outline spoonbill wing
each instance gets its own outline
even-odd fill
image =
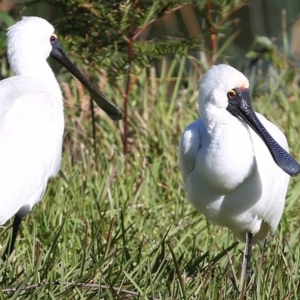
[[[201,129],[204,125],[201,119],[197,119],[196,121],[187,126],[182,135],[179,146],[179,163],[183,178],[185,183],[188,176],[194,169],[196,164],[197,154],[201,147]]]
[[[57,105],[62,105],[62,103],[57,103],[47,91],[42,83],[33,78],[23,76],[20,81],[18,76],[14,76],[0,82],[0,182],[2,183],[0,191],[0,224],[2,224],[18,212],[20,216],[25,215],[29,212],[34,204],[40,200],[45,191],[48,178],[57,174],[59,170],[61,158],[61,149],[63,128],[64,126],[63,116],[57,116],[57,114],[63,114],[63,109],[56,110]],[[47,153],[47,159],[45,159],[45,153]],[[22,206],[22,212],[19,211]]]
[[[250,134],[253,141],[256,162],[261,182],[265,183],[262,192],[261,200],[255,212],[259,218],[260,218],[270,225],[271,233],[274,233],[277,227],[283,212],[288,186],[290,178],[286,173],[281,171],[280,167],[275,164],[267,147],[256,133],[249,127]],[[280,146],[289,152],[288,142],[282,131],[275,125],[260,114],[256,113],[259,120]]]

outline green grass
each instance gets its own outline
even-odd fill
[[[197,118],[198,74],[187,73],[174,79],[165,67],[160,81],[152,72],[141,72],[140,76],[132,78],[130,122],[130,152],[125,159],[122,150],[122,122],[114,123],[97,109],[97,121],[96,150],[93,145],[91,119],[88,110],[88,99],[78,84],[63,85],[68,97],[65,109],[66,123],[63,161],[61,171],[63,175],[50,180],[46,194],[43,199],[23,221],[14,252],[6,264],[0,265],[1,299],[225,299],[297,299],[300,294],[299,267],[300,254],[299,245],[300,217],[299,182],[297,178],[292,180],[287,198],[285,211],[276,234],[264,246],[255,245],[253,252],[253,275],[249,289],[239,293],[244,243],[239,243],[231,232],[211,224],[187,202],[178,165],[177,153],[178,141],[185,126]],[[300,132],[300,92],[298,84],[286,84],[278,72],[277,84],[266,81],[263,88],[260,83],[253,85],[255,108],[283,129],[289,140],[293,155],[299,160]],[[108,97],[122,105],[122,98],[118,90],[106,85],[104,92]],[[7,243],[9,223],[0,234],[0,242],[3,247]],[[121,78],[117,81],[121,91],[125,91],[125,79]],[[173,64],[181,70],[182,62],[174,60]],[[183,77],[186,84],[184,89],[181,84]]]

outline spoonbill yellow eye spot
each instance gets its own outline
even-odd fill
[[[229,100],[234,98],[236,95],[236,91],[233,89],[231,90],[227,93],[227,96]]]
[[[57,35],[56,34],[52,34],[50,38],[50,42],[52,43],[57,39]]]

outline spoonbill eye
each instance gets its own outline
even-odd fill
[[[236,96],[236,92],[233,88],[232,90],[230,90],[227,94],[228,99],[232,99]]]
[[[54,43],[57,38],[58,37],[54,34],[52,34],[50,38],[50,42],[53,43]]]

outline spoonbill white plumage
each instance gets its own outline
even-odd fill
[[[228,65],[216,65],[211,67],[205,75],[200,85],[199,102],[199,110],[201,118],[188,125],[181,138],[179,146],[179,162],[185,189],[189,201],[212,222],[220,226],[230,228],[241,241],[249,241],[246,245],[247,255],[246,278],[250,279],[251,253],[251,244],[264,239],[276,230],[282,214],[290,176],[294,176],[300,173],[300,166],[288,153],[289,149],[285,135],[272,123],[258,113],[254,112],[250,104],[249,83],[246,77],[240,72]]]
[[[83,83],[99,106],[113,119],[117,120],[122,118],[122,112],[109,100],[90,82],[79,71],[68,58],[55,35],[53,26],[43,19],[36,17],[23,17],[23,19],[8,29],[7,53],[11,68],[16,76],[0,81],[0,220],[0,224],[3,224],[14,215],[13,232],[3,256],[5,260],[12,252],[21,220],[43,196],[49,177],[55,176],[59,172],[61,161],[63,129],[64,131],[63,98],[58,82],[46,60],[50,55],[56,59]]]

